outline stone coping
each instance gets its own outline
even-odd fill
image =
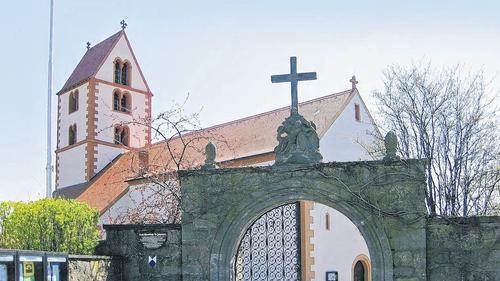
[[[106,230],[140,230],[157,229],[161,229],[180,230],[181,228],[181,224],[104,224],[103,227]]]
[[[474,216],[470,217],[429,217],[427,221],[430,224],[443,224],[468,225],[477,225],[483,223],[500,223],[500,216]]]
[[[184,177],[194,175],[226,174],[234,173],[238,172],[255,173],[284,172],[288,172],[299,171],[303,169],[318,168],[341,168],[357,166],[405,166],[413,164],[422,164],[426,165],[429,161],[426,159],[403,159],[399,160],[384,160],[362,161],[336,162],[331,162],[314,164],[294,165],[267,166],[251,167],[230,168],[208,169],[178,170],[179,176]]]
[[[93,255],[68,255],[68,259],[71,260],[109,260],[122,259],[121,257],[117,256],[111,256]]]
[[[0,248],[0,252],[5,253],[11,253],[15,254],[17,253],[20,255],[35,255],[40,256],[44,255],[51,256],[66,256],[69,254],[62,252],[56,252],[46,251],[34,250],[16,249],[12,249]]]

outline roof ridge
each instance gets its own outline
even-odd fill
[[[256,114],[237,119],[210,126],[202,129],[186,133],[182,136],[189,136],[196,133],[207,131],[219,128],[240,122],[247,121],[256,118],[279,112],[284,110],[289,109],[289,106],[285,106],[276,109]],[[299,105],[305,105],[309,104],[337,96],[349,94],[353,91],[351,89],[347,90],[335,93],[320,97],[305,101],[299,103]],[[161,141],[151,144],[149,148],[154,148],[152,147],[158,146],[166,142],[166,140],[161,140]],[[177,139],[178,136],[171,138],[170,140]],[[299,109],[300,111],[300,106]]]

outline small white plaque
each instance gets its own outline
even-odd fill
[[[20,256],[19,259],[19,261],[24,262],[41,262],[43,261],[43,257],[41,256]]]
[[[50,262],[58,262],[62,263],[66,262],[66,258],[64,257],[49,257],[51,256],[47,257],[47,261]]]
[[[165,233],[140,233],[139,235],[139,239],[142,245],[147,249],[157,249],[163,246],[167,238],[167,234]]]
[[[13,262],[14,260],[14,256],[12,255],[0,255],[0,262]]]

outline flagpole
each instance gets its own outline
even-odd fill
[[[48,81],[47,104],[47,147],[46,180],[46,197],[51,199],[52,195],[52,128],[51,124],[52,120],[52,72],[53,68],[52,65],[53,43],[53,29],[54,7],[54,0],[50,0],[50,15],[49,44],[48,67]]]

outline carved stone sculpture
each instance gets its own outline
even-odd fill
[[[277,134],[278,145],[276,146],[274,150],[276,157],[275,165],[294,164],[309,164],[321,162],[322,157],[319,151],[319,140],[314,123],[307,121],[304,117],[297,113],[295,113],[288,117],[278,129]]]

